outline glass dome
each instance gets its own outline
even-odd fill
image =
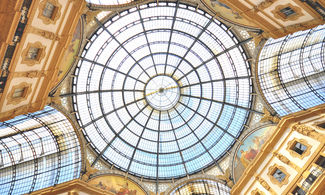
[[[124,11],[104,22],[96,20],[99,27],[85,46],[76,69],[73,84],[73,101],[76,117],[88,142],[98,155],[93,165],[101,158],[118,168],[131,174],[149,179],[166,179],[182,177],[199,171],[217,162],[230,148],[243,129],[248,117],[252,99],[251,94],[252,90],[249,67],[245,53],[238,40],[227,26],[200,9],[184,4],[160,2],[143,5]]]

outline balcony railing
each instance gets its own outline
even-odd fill
[[[305,192],[309,192],[308,191],[312,185],[317,179],[317,178],[323,174],[324,170],[323,168],[319,167],[314,167],[314,168],[309,175],[302,184],[302,188]]]

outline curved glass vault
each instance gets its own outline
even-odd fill
[[[167,179],[180,177],[197,172],[217,162],[233,144],[243,129],[249,115],[252,98],[250,94],[252,90],[249,67],[245,53],[238,40],[228,27],[205,12],[188,5],[162,2],[152,3],[127,10],[122,12],[103,23],[96,19],[99,29],[90,37],[90,41],[85,46],[76,69],[73,84],[73,101],[77,119],[87,140],[98,155],[92,166],[101,158],[120,169],[134,175],[150,179]]]
[[[81,155],[79,142],[72,126],[65,116],[53,108],[49,107],[45,107],[45,109],[41,111],[26,115],[22,115],[5,122],[0,122],[0,194],[24,194],[71,180],[79,177],[81,169]]]
[[[286,115],[303,110],[325,103],[325,57],[324,53],[325,45],[325,25],[321,25],[315,28],[303,31],[297,32],[282,38],[268,40],[261,51],[258,66],[258,76],[260,87],[267,101],[280,116]]]

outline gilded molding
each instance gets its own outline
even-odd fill
[[[288,159],[288,158],[276,152],[274,152],[273,155],[274,156],[279,159],[279,160],[285,164],[289,165],[291,167],[297,171],[298,172],[302,169],[299,167]]]
[[[30,32],[36,34],[45,38],[48,39],[56,41],[59,41],[60,39],[60,37],[54,33],[49,31],[33,27],[31,27]]]
[[[309,142],[305,141],[307,140],[301,139],[294,138],[294,139],[290,141],[287,143],[287,147],[286,149],[290,154],[291,156],[301,159],[305,158],[305,157],[310,155],[311,151],[310,151],[312,146],[307,143]],[[298,142],[306,146],[307,148],[301,155],[291,149],[295,146],[293,145],[297,142]]]
[[[280,32],[288,34],[288,33],[292,33],[296,32],[300,30],[305,30],[313,28],[318,25],[322,24],[322,21],[317,19],[316,19],[303,23],[295,24],[279,29]]]
[[[261,191],[257,188],[255,189],[251,192],[251,195],[257,195],[257,194],[261,195],[265,195],[265,193]]]
[[[261,175],[256,172],[258,168],[261,172],[267,172],[268,168],[272,162],[272,160],[266,161],[271,153],[274,149],[278,143],[282,145],[279,141],[281,138],[285,138],[284,143],[287,143],[290,133],[292,134],[293,129],[292,126],[296,124],[297,126],[302,125],[296,121],[307,120],[311,118],[315,118],[318,116],[324,116],[325,110],[325,103],[314,107],[307,110],[294,113],[283,117],[277,127],[279,129],[273,133],[272,138],[267,140],[264,144],[260,153],[256,157],[249,167],[247,167],[242,176],[236,183],[231,190],[231,194],[249,194],[256,187],[254,183],[249,183],[253,179],[257,180],[254,182],[258,183],[257,178],[252,178],[254,174]],[[307,161],[302,165],[301,170],[298,174],[289,176],[290,181],[287,185],[282,188],[283,189],[282,194],[290,194],[291,191],[300,181],[302,171],[306,170],[315,159],[320,154],[325,155],[323,146],[319,145],[312,153],[310,157],[306,159]],[[242,189],[247,189],[246,192]],[[291,131],[287,134],[288,130]],[[278,192],[274,194],[279,194]]]
[[[195,175],[188,176],[178,180],[177,179],[174,183],[174,179],[172,179],[173,183],[162,193],[159,195],[170,195],[172,191],[176,189],[182,185],[191,181],[199,180],[203,179],[210,180],[218,182],[224,183],[223,181],[219,179],[215,176],[214,175],[200,174],[193,174]]]
[[[234,182],[230,179],[231,177],[230,172],[230,168],[228,167],[224,174],[225,175],[218,175],[216,176],[218,179],[226,181],[226,182],[229,187],[233,187],[234,186]]]
[[[42,43],[38,41],[34,43],[28,43],[26,48],[22,51],[22,63],[27,65],[32,66],[36,64],[39,64],[41,61],[45,56],[45,46],[41,44]],[[39,49],[39,53],[37,55],[36,59],[29,59],[28,60],[27,55],[31,47],[37,48]]]
[[[55,24],[61,15],[61,11],[62,5],[57,1],[59,0],[43,0],[43,1],[39,3],[39,7],[38,18],[40,18],[43,22],[45,24]],[[51,3],[52,4],[56,7],[53,13],[52,18],[45,17],[43,14],[43,9],[44,11],[47,2]]]
[[[21,101],[26,100],[28,96],[29,96],[32,91],[31,86],[32,84],[24,82],[23,82],[19,84],[12,87],[12,88],[8,94],[7,97],[7,104],[12,104],[16,105],[20,103]],[[18,88],[24,88],[24,91],[21,97],[18,97],[14,98],[13,96],[15,92],[16,89],[20,89]]]
[[[87,181],[89,180],[90,176],[98,172],[99,170],[95,168],[91,167],[91,166],[88,160],[86,160],[86,166],[85,170],[86,170],[84,174],[82,175],[81,180],[88,182]]]
[[[9,120],[15,117],[23,114],[27,114],[28,112],[28,108],[30,107],[26,106],[21,106],[19,107],[14,109],[8,112],[7,117],[1,119]],[[5,113],[4,115],[6,115]]]
[[[56,104],[60,105],[61,103],[61,97],[59,96],[55,96],[50,98],[50,102]]]
[[[268,175],[272,183],[279,186],[280,188],[284,185],[288,184],[289,180],[289,176],[290,176],[289,174],[283,166],[280,166],[276,164],[273,164],[275,165],[269,167],[267,175]],[[275,179],[273,175],[276,170],[277,169],[278,169],[285,174],[285,178],[281,182],[276,179]]]
[[[258,176],[256,176],[256,179],[263,187],[264,188],[272,194],[274,194],[273,190],[271,188],[267,182],[262,178]]]
[[[254,7],[254,12],[257,12],[265,9],[269,7],[275,2],[278,0],[266,0],[264,1],[259,4],[255,6]]]
[[[272,116],[268,110],[264,107],[263,110],[264,114],[260,121],[261,122],[266,122],[270,121],[274,123],[279,123],[280,119],[279,117],[273,116]]]
[[[300,124],[301,123],[296,123],[296,124],[292,126],[292,130],[297,131],[299,133],[312,138],[321,142],[322,143],[324,143],[325,141],[325,135],[322,134],[317,132],[314,128],[304,125]]]
[[[12,72],[11,74],[15,77],[25,77],[30,78],[45,77],[46,75],[46,71],[42,70],[43,71],[36,71],[20,72]]]
[[[273,13],[274,17],[283,21],[294,21],[298,19],[300,17],[304,15],[301,8],[297,6],[295,6],[289,3],[282,5],[278,5],[275,9],[271,11]],[[285,9],[283,8],[289,7],[296,13],[287,17],[283,14],[282,14],[280,10]]]
[[[323,124],[324,122],[325,124],[325,121],[321,121],[323,122],[317,122],[312,125],[318,130],[321,131],[325,131],[325,128],[320,127],[319,125]]]
[[[86,23],[88,24],[94,20],[94,16],[95,17],[102,11],[100,10],[95,10],[97,11],[91,10],[87,10],[85,17],[86,15]]]

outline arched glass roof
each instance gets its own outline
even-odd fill
[[[271,39],[267,41],[260,53],[257,72],[258,76],[258,80],[262,93],[267,101],[280,116],[284,116],[296,112],[303,110],[325,103],[325,65],[324,61],[325,57],[324,53],[325,45],[325,25],[321,25],[312,29],[297,32],[278,39]]]
[[[159,2],[159,5],[152,3],[127,10],[122,12],[103,23],[97,20],[98,30],[91,36],[82,53],[76,70],[73,85],[74,96],[73,101],[77,119],[87,140],[98,155],[93,165],[101,158],[122,170],[137,176],[152,179],[167,179],[180,177],[197,172],[217,162],[233,144],[243,129],[248,117],[251,105],[251,84],[249,68],[244,51],[234,34],[222,23],[203,11],[189,5],[172,3]]]
[[[81,155],[79,142],[73,128],[68,120],[65,116],[55,109],[47,106],[44,110],[26,115],[20,115],[8,121],[0,122],[0,194],[24,194],[71,180],[79,177],[81,168]]]

